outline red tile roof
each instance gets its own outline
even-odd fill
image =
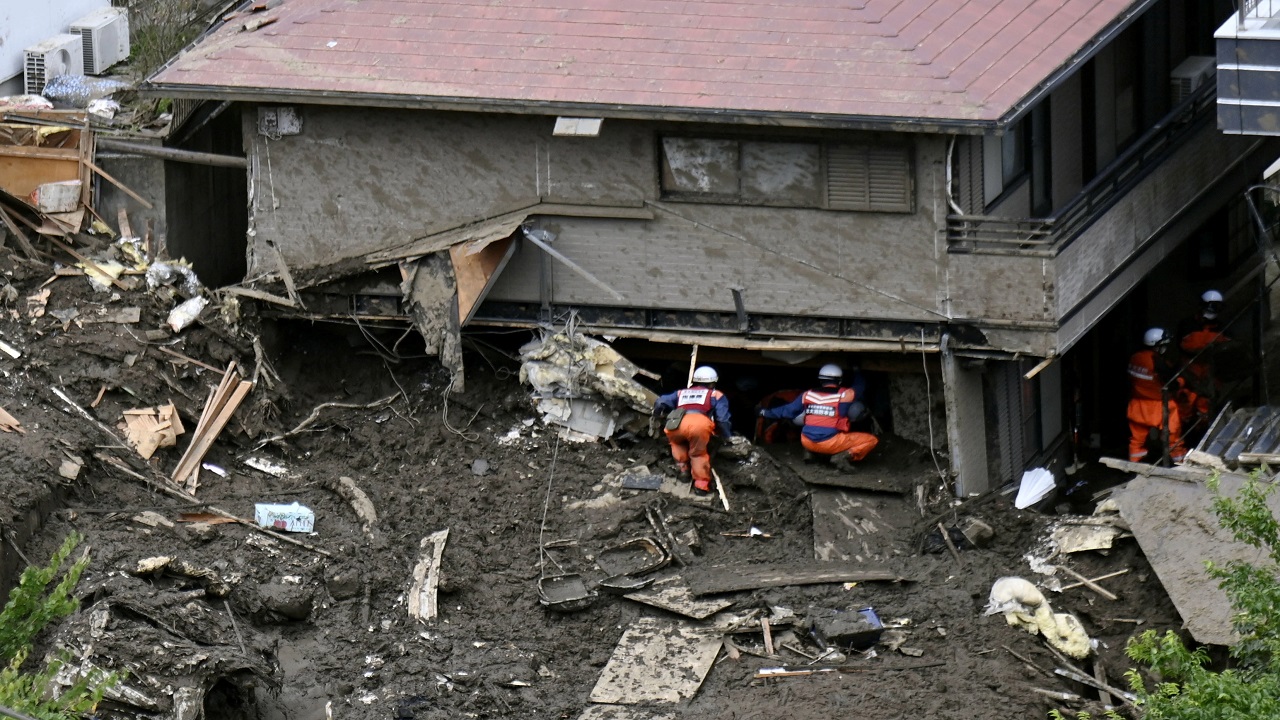
[[[1080,54],[1095,37],[1149,4],[1147,0],[285,0],[278,8],[230,20],[151,79],[157,90],[174,95],[277,100],[284,94],[300,101],[438,107],[450,106],[636,116],[658,111],[669,117],[763,117],[800,122],[915,119],[983,125],[1004,118],[1041,85]],[[277,21],[253,31],[242,30],[246,20],[272,17]]]

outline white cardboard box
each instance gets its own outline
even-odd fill
[[[259,526],[288,532],[309,533],[313,531],[314,525],[314,511],[295,502],[289,505],[277,504],[255,504],[255,521]]]

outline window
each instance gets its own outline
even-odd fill
[[[1022,180],[1028,171],[1028,153],[1030,125],[1025,118],[1001,136],[987,135],[983,138],[983,171],[984,205],[989,205]]]
[[[688,201],[865,211],[912,212],[910,149],[905,145],[848,145],[797,141],[791,142],[679,137],[665,137],[661,144],[661,186],[663,198]]]

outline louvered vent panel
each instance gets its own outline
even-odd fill
[[[829,147],[827,174],[827,201],[829,209],[846,210],[869,210],[868,168],[867,147],[841,145]]]
[[[82,41],[84,69],[88,73],[96,73],[101,71],[97,68],[96,57],[94,50],[94,33],[89,30],[80,30],[78,34],[80,35]]]
[[[907,149],[898,147],[870,147],[868,151],[868,209],[875,211],[906,212],[911,210],[910,166]]]
[[[39,95],[44,91],[46,70],[44,56],[34,53],[27,53],[25,59],[24,77],[25,81],[25,93]]]

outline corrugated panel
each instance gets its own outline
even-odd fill
[[[395,97],[407,105],[493,101],[527,112],[549,105],[592,103],[604,108],[644,107],[703,114],[745,112],[814,117],[866,117],[882,123],[897,118],[934,118],[972,123],[996,121],[1094,44],[1096,38],[1144,0],[987,0],[949,3],[932,0],[880,0],[852,3],[841,0],[702,2],[671,3],[664,0],[514,0],[361,0],[288,0],[257,17],[275,22],[263,31],[242,32],[243,22],[227,22],[153,78],[160,90],[222,97],[260,90],[284,90],[297,97],[322,95],[331,102],[353,102],[359,96]]]

